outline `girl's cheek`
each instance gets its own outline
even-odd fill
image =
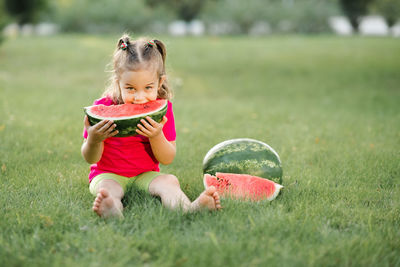
[[[158,93],[158,91],[156,90],[152,92],[151,97],[153,101],[157,99]]]
[[[133,94],[128,94],[126,93],[122,95],[122,96],[124,103],[130,103],[132,102],[134,97]]]

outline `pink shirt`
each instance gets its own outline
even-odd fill
[[[100,161],[90,166],[89,182],[96,176],[102,173],[113,173],[127,177],[133,177],[148,171],[159,171],[159,163],[154,156],[148,138],[141,135],[134,135],[136,136],[122,137],[111,137],[104,140],[104,150]],[[168,141],[175,141],[176,135],[174,119],[172,107],[172,103],[168,101],[168,104],[166,116],[168,120],[163,129],[163,133]],[[93,105],[103,104],[108,106],[114,104],[112,100],[108,98],[102,98],[95,101]],[[88,135],[86,129],[84,129],[83,137],[86,139]]]

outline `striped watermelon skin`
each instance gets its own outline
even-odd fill
[[[204,175],[203,181],[205,188],[212,186],[216,188],[218,193],[223,197],[228,197],[234,199],[257,201],[264,200],[273,200],[277,197],[279,193],[282,188],[282,186],[270,180],[250,175],[242,174],[220,173],[217,172],[215,176],[207,174]]]
[[[282,184],[282,175],[283,173],[279,156],[273,148],[262,142],[257,140],[245,138],[226,140],[210,149],[204,158],[203,163],[203,174],[209,174],[214,175],[218,172],[226,173],[247,174],[269,179],[277,183]]]
[[[105,119],[112,119],[116,125],[117,125],[115,129],[119,131],[115,137],[123,137],[132,136],[136,135],[137,124],[139,124],[141,119],[145,118],[147,116],[151,117],[154,121],[161,122],[167,111],[168,105],[167,99],[162,101],[166,101],[165,102],[162,107],[154,112],[150,112],[146,111],[145,113],[137,115],[131,117],[117,118],[103,117],[96,115],[91,114],[90,109],[95,106],[84,107],[84,111],[88,118],[91,125],[94,125],[101,121]]]

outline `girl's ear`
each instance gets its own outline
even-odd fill
[[[161,75],[159,81],[158,89],[160,89],[162,85],[166,79],[166,75]]]

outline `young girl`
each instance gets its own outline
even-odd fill
[[[104,120],[91,126],[86,115],[85,119],[84,142],[81,149],[84,159],[91,164],[91,170],[89,175],[90,191],[96,197],[93,204],[93,211],[103,218],[113,216],[122,217],[123,206],[121,201],[128,184],[133,184],[155,196],[159,196],[164,206],[171,209],[181,208],[185,211],[196,211],[202,209],[217,210],[221,208],[219,196],[214,187],[208,188],[192,203],[182,191],[175,175],[159,173],[159,163],[166,164],[172,163],[176,153],[176,136],[172,104],[168,100],[168,110],[160,124],[148,117],[138,125],[137,135],[128,137],[112,137],[119,132],[115,129],[116,125],[110,120]],[[104,93],[101,99],[96,100],[93,104],[114,105],[126,103],[141,104],[161,98],[170,100],[171,92],[167,82],[165,67],[166,50],[162,41],[141,39],[133,40],[125,34],[119,41],[113,56],[113,72],[110,85]]]

